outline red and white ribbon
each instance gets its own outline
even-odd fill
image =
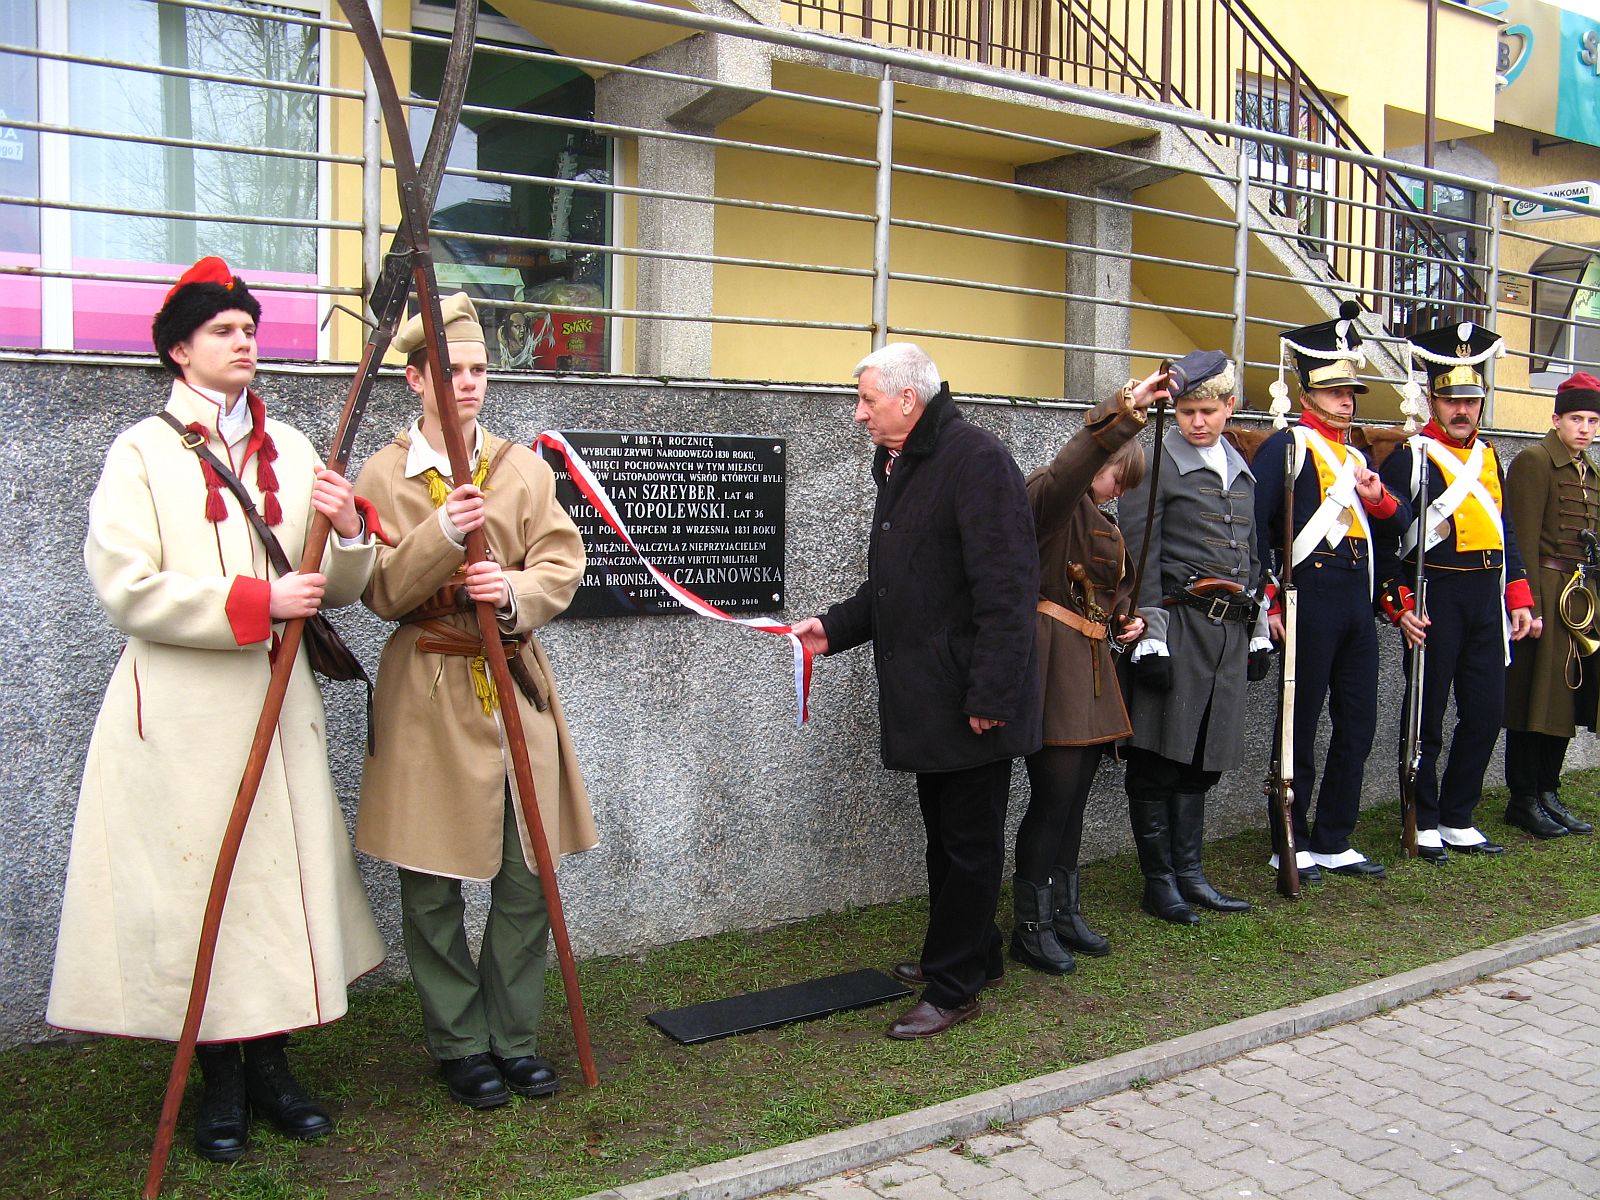
[[[808,699],[812,668],[812,655],[788,625],[763,617],[738,618],[707,602],[666,574],[648,559],[635,542],[605,488],[578,452],[558,431],[544,431],[534,442],[534,449],[549,448],[562,457],[573,482],[585,499],[600,515],[619,538],[631,549],[662,588],[685,608],[702,617],[744,626],[766,633],[786,637],[792,646],[797,704],[797,725],[803,725],[808,719]]]

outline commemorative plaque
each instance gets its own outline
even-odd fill
[[[613,509],[646,559],[684,588],[730,614],[743,615],[780,610],[784,601],[785,442],[782,438],[712,434],[596,431],[561,431],[567,441],[608,493]],[[566,615],[584,618],[685,612],[578,489],[559,454],[545,450],[557,480],[557,496],[580,530],[588,557],[584,578]]]

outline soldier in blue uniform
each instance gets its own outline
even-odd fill
[[[1299,871],[1304,882],[1320,882],[1322,872],[1381,879],[1385,870],[1350,845],[1359,814],[1363,771],[1376,731],[1378,641],[1374,617],[1376,541],[1402,536],[1410,515],[1346,438],[1355,414],[1356,396],[1369,390],[1356,376],[1366,357],[1356,322],[1360,306],[1346,301],[1338,318],[1283,333],[1283,357],[1293,357],[1300,390],[1300,421],[1266,439],[1254,456],[1256,524],[1264,560],[1282,559],[1286,502],[1286,455],[1292,455],[1294,485],[1293,506],[1292,577],[1298,593],[1298,629],[1294,710],[1293,814]],[[1331,721],[1331,735],[1313,822],[1308,821],[1316,775],[1316,734],[1325,704]],[[1281,375],[1272,390],[1280,424],[1289,405]],[[1268,615],[1274,641],[1283,642],[1283,621],[1276,608]]]
[[[1417,846],[1422,860],[1441,864],[1453,852],[1493,856],[1504,852],[1473,825],[1473,816],[1501,724],[1510,642],[1524,639],[1532,629],[1532,595],[1513,529],[1503,516],[1504,478],[1491,445],[1477,435],[1486,393],[1482,364],[1503,351],[1503,340],[1489,330],[1465,321],[1420,333],[1410,339],[1409,352],[1424,362],[1429,385],[1427,425],[1383,461],[1382,482],[1415,512],[1426,470],[1426,610],[1418,615],[1409,581],[1415,578],[1416,520],[1380,566],[1382,611],[1401,629],[1408,643],[1425,646],[1417,804]],[[1457,721],[1442,781],[1437,774],[1446,703],[1452,688],[1457,698]]]

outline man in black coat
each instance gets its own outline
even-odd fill
[[[977,1013],[979,990],[1003,973],[1001,936],[993,921],[1005,862],[1005,820],[1012,761],[1039,748],[1042,734],[1033,626],[1039,579],[1036,539],[1022,474],[1000,440],[962,419],[931,358],[912,343],[878,349],[857,365],[858,399],[854,415],[878,446],[872,467],[878,490],[870,535],[867,578],[853,596],[796,626],[795,631],[816,654],[836,653],[872,641],[878,682],[883,763],[888,769],[914,771],[927,840],[930,916],[920,962],[899,965],[896,976],[925,986],[922,1000],[889,1028],[890,1038],[930,1037]]]

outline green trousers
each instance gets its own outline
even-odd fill
[[[491,903],[477,964],[470,957],[460,880],[399,868],[404,945],[422,1008],[427,1044],[435,1058],[451,1059],[488,1051],[509,1058],[537,1054],[538,1031],[543,1008],[549,919],[539,880],[525,864],[515,816],[508,796],[505,812],[501,869],[491,883]]]

